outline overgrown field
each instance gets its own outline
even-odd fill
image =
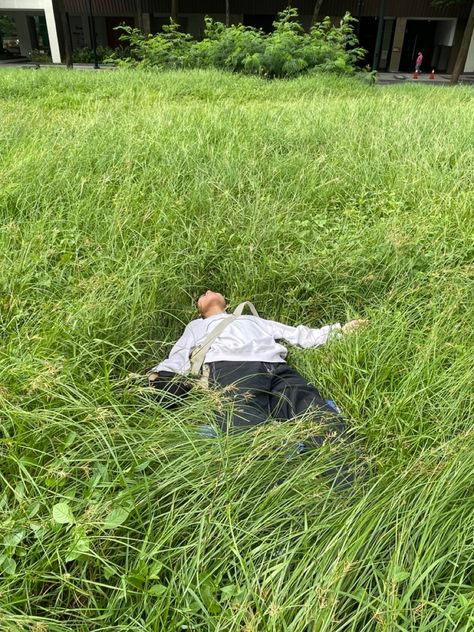
[[[373,88],[353,80],[319,77],[277,82],[205,72],[157,74],[42,71],[0,71],[0,630],[41,632],[88,631],[390,632],[474,630],[474,224],[474,93],[468,88],[450,89],[416,85]],[[370,328],[320,349],[291,352],[291,362],[341,405],[373,474],[347,491],[335,490],[323,473],[328,456],[323,450],[292,456],[290,447],[309,432],[309,423],[269,424],[248,435],[208,439],[199,435],[199,424],[210,423],[219,398],[200,392],[174,411],[152,398],[137,376],[165,355],[193,313],[195,295],[208,288],[221,290],[233,304],[251,298],[264,317],[315,326],[358,317],[370,318]]]

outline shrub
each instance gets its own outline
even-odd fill
[[[121,59],[117,53],[111,54],[106,61],[116,61],[118,65],[130,67],[154,67],[172,69],[179,69],[191,66],[189,62],[192,56],[193,39],[191,35],[179,31],[179,25],[171,19],[170,24],[162,26],[162,33],[155,35],[144,35],[141,30],[124,25],[117,27],[118,30],[122,30],[121,40],[128,43],[127,52]]]
[[[127,67],[155,67],[161,69],[175,69],[199,67],[212,67],[249,74],[256,74],[268,77],[292,77],[310,71],[353,73],[356,62],[363,57],[364,51],[359,47],[353,28],[354,19],[348,12],[336,27],[326,18],[306,32],[298,21],[297,9],[289,8],[278,14],[273,33],[265,34],[262,30],[240,24],[227,26],[206,16],[205,21],[205,35],[203,41],[195,41],[190,34],[179,32],[179,25],[173,21],[163,27],[163,32],[153,35],[145,35],[138,29],[127,26],[117,27],[123,31],[120,39],[128,44],[128,52],[121,58],[114,52],[108,59]]]
[[[31,60],[32,61],[38,63],[50,63],[52,62],[51,55],[47,52],[43,50],[33,49],[30,54],[29,56]]]
[[[73,63],[95,63],[94,53],[92,49],[85,47],[73,51]],[[98,63],[102,63],[113,54],[120,58],[126,54],[124,50],[120,48],[113,49],[106,47],[98,46],[96,50]]]

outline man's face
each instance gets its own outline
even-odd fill
[[[199,313],[202,317],[206,317],[206,315],[210,309],[217,308],[221,308],[223,312],[226,306],[226,302],[224,298],[220,293],[208,290],[200,296],[197,302],[197,306]]]

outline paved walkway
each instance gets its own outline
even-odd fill
[[[7,68],[49,68],[66,69],[66,64],[41,64],[29,61],[27,58],[20,58],[12,60],[0,60],[0,68],[6,67]],[[78,63],[74,63],[73,68],[76,70],[95,70],[94,64]],[[99,70],[112,70],[116,67],[111,64],[99,64]]]
[[[404,83],[420,83],[438,85],[449,85],[451,79],[451,75],[442,73],[443,74],[435,74],[435,79],[430,81],[430,73],[420,73],[418,79],[414,79],[412,73],[386,73],[382,72],[378,74],[377,84],[386,85]],[[460,83],[467,84],[474,84],[474,73],[469,73],[461,75]]]

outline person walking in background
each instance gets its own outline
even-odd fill
[[[421,67],[423,60],[423,56],[422,52],[418,52],[418,55],[416,59],[415,72],[418,73],[420,72]]]

